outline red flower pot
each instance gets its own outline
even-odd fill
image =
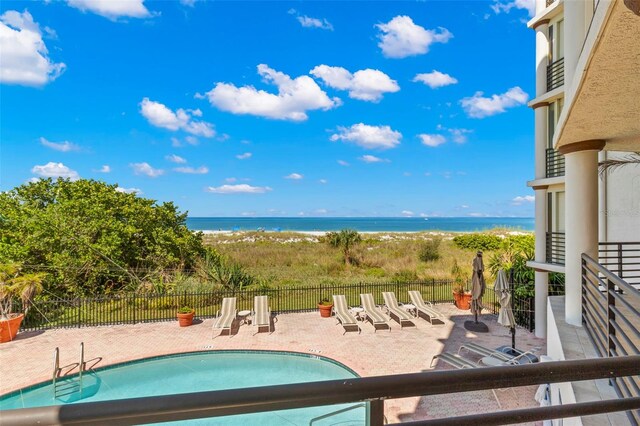
[[[179,322],[179,326],[182,327],[186,327],[192,325],[193,320],[195,313],[195,311],[193,311],[189,313],[177,313],[177,317]]]
[[[24,316],[23,314],[10,314],[9,319],[5,320],[0,320],[0,343],[8,342],[13,340],[17,334]]]
[[[318,306],[320,313],[321,317],[326,318],[331,317],[331,314],[333,305],[332,304],[328,305],[320,304]]]
[[[465,310],[469,310],[471,307],[471,301],[472,297],[471,293],[463,293],[465,294],[454,293],[454,296],[455,304],[458,309]]]

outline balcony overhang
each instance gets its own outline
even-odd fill
[[[563,265],[550,263],[531,261],[527,261],[526,266],[541,272],[548,272],[565,273],[565,266]]]
[[[640,149],[640,79],[638,73],[640,69],[640,18],[627,8],[622,0],[614,0],[610,3],[601,2],[594,15],[592,23],[576,68],[576,72],[570,88],[566,88],[572,104],[566,105],[560,119],[554,142],[556,149],[562,146],[581,141],[598,139],[608,141],[605,149],[627,151]]]

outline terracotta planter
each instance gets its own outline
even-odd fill
[[[13,340],[17,334],[24,316],[23,314],[9,314],[9,320],[0,320],[0,343],[8,342]]]
[[[331,303],[330,305],[318,304],[318,306],[320,313],[321,317],[326,318],[331,317],[331,314],[333,305]]]
[[[195,313],[195,311],[193,311],[189,313],[177,313],[177,317],[179,322],[179,326],[182,327],[186,327],[192,325],[193,320]]]
[[[471,307],[471,301],[472,297],[471,293],[463,293],[465,294],[454,293],[454,296],[455,304],[458,309],[465,310],[469,310]]]

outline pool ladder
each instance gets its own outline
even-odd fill
[[[78,392],[82,393],[82,378],[85,367],[84,354],[84,343],[81,341],[80,348],[80,361],[78,365],[78,369],[79,371],[77,377],[73,377],[68,380],[60,381],[62,369],[59,364],[59,356],[60,352],[58,347],[55,348],[54,353],[54,362],[52,379],[54,398],[56,398]]]

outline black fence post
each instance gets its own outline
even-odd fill
[[[370,401],[369,406],[369,420],[368,425],[373,426],[384,426],[384,400],[380,399],[375,399]]]

